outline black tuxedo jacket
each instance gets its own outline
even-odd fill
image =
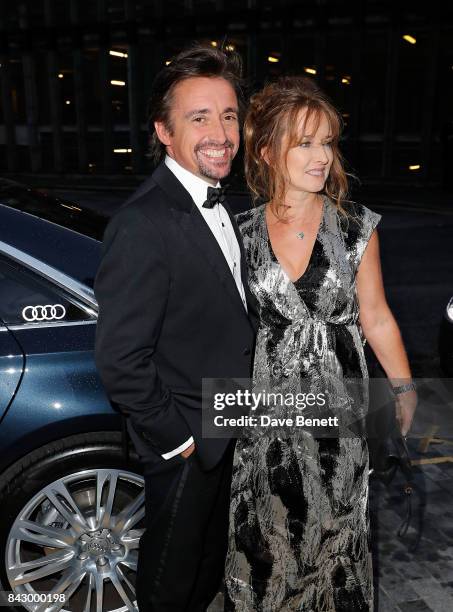
[[[109,398],[129,417],[129,431],[138,452],[146,462],[161,460],[161,455],[178,447],[192,435],[201,464],[206,469],[213,467],[221,457],[228,440],[202,438],[201,415],[202,378],[250,378],[257,320],[255,301],[248,288],[245,255],[235,220],[229,212],[241,249],[241,271],[248,304],[247,315],[229,267],[215,238],[189,194],[163,162],[153,174],[112,218],[105,232],[102,259],[95,283],[95,292],[99,307],[95,354],[97,367]]]

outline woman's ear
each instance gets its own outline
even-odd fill
[[[159,121],[155,121],[154,123],[154,127],[157,135],[159,139],[164,145],[169,146],[171,143],[171,135],[169,131],[164,122]]]
[[[261,158],[264,160],[267,165],[269,165],[270,164],[268,151],[268,147],[262,147],[260,151]]]

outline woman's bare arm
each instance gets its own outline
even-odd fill
[[[376,229],[372,235],[365,251],[358,269],[356,278],[358,299],[360,310],[360,322],[365,336],[390,381],[393,386],[400,386],[411,379],[411,371],[399,328],[386,300],[383,282],[379,251],[379,242]],[[397,396],[397,417],[400,422],[402,432],[404,436],[410,428],[416,404],[416,395],[414,391],[409,391]]]

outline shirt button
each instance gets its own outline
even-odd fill
[[[249,348],[245,348],[247,349],[244,349],[243,353],[245,356],[250,355],[251,352]]]

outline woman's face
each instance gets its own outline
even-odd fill
[[[297,117],[300,128],[300,139],[298,144],[289,149],[286,160],[287,170],[287,192],[294,191],[316,193],[322,190],[328,177],[333,160],[332,137],[329,123],[325,115],[321,114],[319,124],[316,129],[316,118],[312,116],[304,126],[306,109],[302,109]]]

